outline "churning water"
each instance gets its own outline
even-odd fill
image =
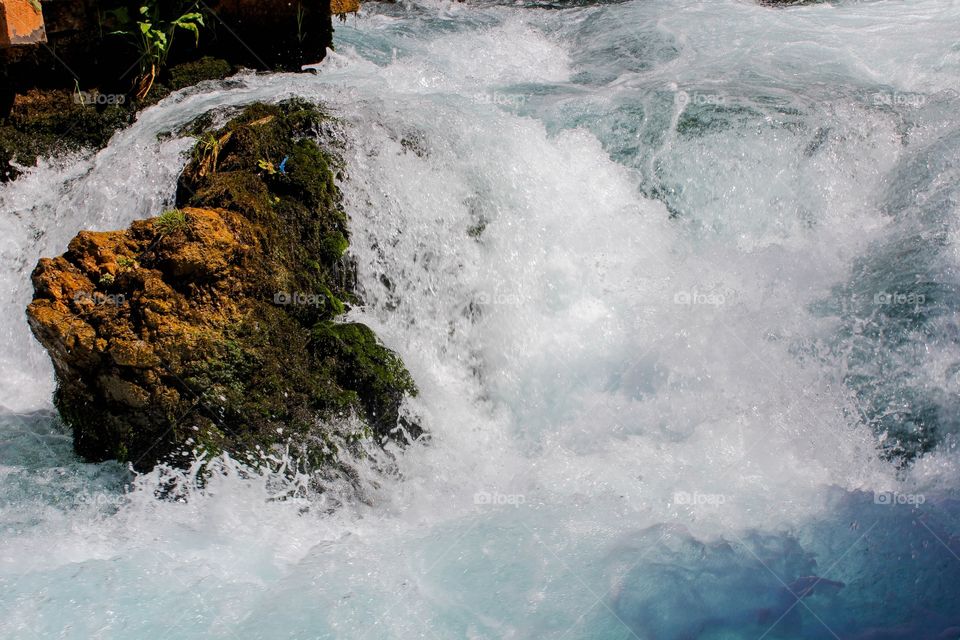
[[[43,163],[0,191],[3,298],[0,313],[0,636],[12,638],[691,639],[960,638],[960,324],[960,4],[954,0],[843,1],[774,11],[747,0],[637,0],[623,3],[451,4],[432,1],[374,6],[337,28],[338,48],[315,75],[246,75],[180,92],[150,109],[100,153]],[[433,437],[400,453],[387,476],[358,461],[359,488],[332,484],[323,495],[309,495],[305,482],[252,471],[232,460],[200,461],[187,473],[162,469],[133,479],[118,465],[79,462],[51,409],[52,369],[24,322],[30,271],[39,256],[59,254],[79,229],[116,229],[168,207],[191,141],[167,134],[208,110],[291,96],[321,101],[338,115],[348,173],[342,182],[366,306],[353,312],[402,355],[423,391],[414,406]],[[180,500],[158,500],[153,491],[170,474],[177,476]],[[195,480],[204,463],[215,473],[201,488]]]

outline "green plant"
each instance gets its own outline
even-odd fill
[[[297,5],[296,17],[297,27],[297,38],[301,45],[302,45],[306,37],[306,34],[304,30],[304,23],[306,12],[303,7],[302,3],[298,2]]]
[[[111,12],[119,23],[120,29],[114,33],[131,37],[140,54],[141,72],[135,96],[140,100],[148,94],[154,83],[157,74],[165,65],[173,43],[175,33],[180,29],[193,33],[197,44],[199,43],[200,27],[204,26],[203,15],[197,10],[200,0],[180,4],[179,16],[168,18],[162,9],[160,0],[144,0],[138,11],[139,16],[132,20],[124,7]]]
[[[225,144],[229,141],[232,136],[232,132],[228,132],[219,137],[215,136],[211,133],[207,132],[199,140],[194,151],[194,158],[198,166],[198,175],[202,177],[208,175],[216,173],[219,155]]]
[[[168,235],[187,226],[186,213],[179,209],[173,209],[163,213],[155,220],[155,224],[162,235]]]
[[[124,271],[135,269],[137,265],[136,261],[134,259],[127,256],[119,256],[117,259],[117,263],[121,270]]]
[[[80,89],[79,80],[75,78],[75,85],[74,89],[75,101],[82,106],[86,107],[87,106],[84,94]]]
[[[41,13],[42,13],[42,9],[39,0],[29,0],[29,2],[36,12]]]

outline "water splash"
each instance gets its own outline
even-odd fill
[[[957,465],[949,434],[955,388],[955,200],[953,175],[957,8],[951,3],[838,3],[774,12],[750,3],[677,1],[564,7],[416,4],[377,7],[337,30],[341,43],[317,75],[249,75],[173,95],[141,116],[102,152],[36,168],[0,192],[9,298],[4,302],[0,510],[0,632],[9,637],[198,637],[503,638],[744,637],[883,637],[933,637],[950,630],[957,583]],[[59,253],[78,228],[119,228],[168,204],[189,142],[173,133],[202,112],[291,95],[322,101],[343,118],[349,173],[341,179],[366,306],[353,312],[403,355],[423,392],[415,407],[432,433],[431,443],[355,462],[353,476],[315,479],[285,472],[283,455],[261,468],[226,458],[132,478],[114,465],[83,465],[49,412],[51,372],[23,322],[28,272],[38,256]],[[907,423],[885,403],[906,399],[932,410],[941,427],[920,458],[902,470],[884,459],[877,434]],[[938,307],[893,313],[865,294],[886,293],[916,271],[931,282]],[[828,581],[800,599],[811,578]]]

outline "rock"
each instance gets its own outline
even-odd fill
[[[0,0],[0,47],[36,44],[46,42],[46,34],[44,26],[44,20],[38,4],[34,5],[30,0]]]
[[[360,4],[359,0],[330,0],[330,13],[333,15],[338,15],[342,16],[348,13],[357,13],[360,9]]]
[[[46,31],[49,37],[59,43],[71,36],[79,35],[88,30],[91,21],[97,19],[96,12],[104,9],[91,0],[40,0]]]
[[[242,67],[269,70],[298,71],[305,65],[321,62],[332,43],[333,32],[329,0],[209,0],[200,4],[205,21],[197,39],[183,30],[176,30],[164,66],[155,69],[136,45],[140,3],[129,0],[41,0],[42,16],[28,0],[0,0],[0,183],[18,177],[17,164],[31,166],[38,157],[83,148],[98,149],[104,145],[113,132],[132,121],[137,110],[154,103],[170,93],[208,79],[222,79]],[[158,3],[162,17],[158,24],[168,26],[177,16],[175,3]],[[23,114],[23,100],[31,102],[28,116]],[[350,11],[356,0],[350,0],[343,10]],[[47,46],[36,46],[45,38],[50,41]]]
[[[38,156],[104,146],[116,130],[133,120],[133,111],[121,103],[87,105],[81,104],[74,93],[64,90],[31,90],[15,96],[6,121],[0,121],[0,182],[16,177],[19,172],[12,163],[30,166],[36,163]]]
[[[417,390],[402,362],[366,326],[338,319],[356,300],[343,254],[347,244],[347,221],[332,174],[340,164],[332,150],[320,147],[314,139],[325,118],[313,105],[291,101],[280,106],[252,105],[221,130],[203,132],[178,186],[178,209],[133,224],[125,231],[78,233],[62,257],[41,259],[33,274],[35,298],[26,311],[32,331],[50,354],[57,377],[56,406],[73,432],[76,451],[89,460],[118,459],[144,471],[161,462],[192,460],[190,450],[243,454],[291,443],[306,468],[329,464],[338,448],[371,437],[404,441],[403,429],[414,438],[421,430],[402,414],[402,402]]]
[[[332,42],[330,3],[326,0],[303,0],[296,2],[285,0],[217,0],[206,3],[209,7],[210,21],[214,28],[226,32],[203,47],[205,51],[234,63],[253,68],[296,71],[306,64],[318,63],[324,58],[326,49]]]
[[[204,56],[198,60],[186,62],[171,68],[169,82],[170,88],[176,90],[191,86],[205,80],[225,78],[233,73],[233,66],[225,60],[209,56]]]

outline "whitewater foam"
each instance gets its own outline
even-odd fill
[[[337,30],[341,42],[317,75],[247,75],[174,95],[150,109],[100,153],[34,168],[0,192],[5,236],[1,403],[12,411],[3,418],[0,494],[0,631],[11,637],[487,637],[672,637],[699,629],[700,637],[742,637],[769,613],[782,614],[783,588],[811,573],[847,583],[838,593],[817,594],[804,604],[844,636],[910,619],[908,605],[871,606],[899,589],[943,613],[954,591],[957,458],[948,438],[904,471],[880,455],[881,438],[863,407],[871,358],[860,358],[855,330],[882,316],[869,302],[888,281],[871,274],[908,272],[912,265],[878,249],[902,238],[896,205],[906,183],[923,195],[950,183],[951,169],[917,161],[948,132],[957,61],[950,47],[960,16],[952,3],[849,3],[775,12],[747,2],[681,2],[668,6],[638,2],[558,10],[432,3],[377,7]],[[169,471],[130,478],[122,468],[78,462],[48,413],[53,374],[22,318],[36,258],[60,253],[79,228],[115,229],[168,207],[189,140],[164,136],[208,110],[291,95],[325,101],[344,123],[348,173],[341,182],[365,304],[352,312],[402,355],[422,390],[414,406],[433,436],[389,461],[354,461],[362,490],[333,481],[319,497],[305,485],[223,458],[205,484],[193,473],[174,474],[181,500],[157,499]],[[879,333],[875,348],[918,356],[896,361],[899,370],[922,370],[905,386],[933,406],[948,407],[957,385],[949,299],[940,316],[917,332]],[[956,235],[950,190],[920,220],[948,226],[947,242],[920,247],[933,264],[956,264]],[[805,607],[798,607],[770,637],[831,637]],[[919,511],[876,502],[886,490],[928,498]],[[930,96],[921,104],[872,97],[890,91]],[[931,338],[952,349],[923,354]]]

